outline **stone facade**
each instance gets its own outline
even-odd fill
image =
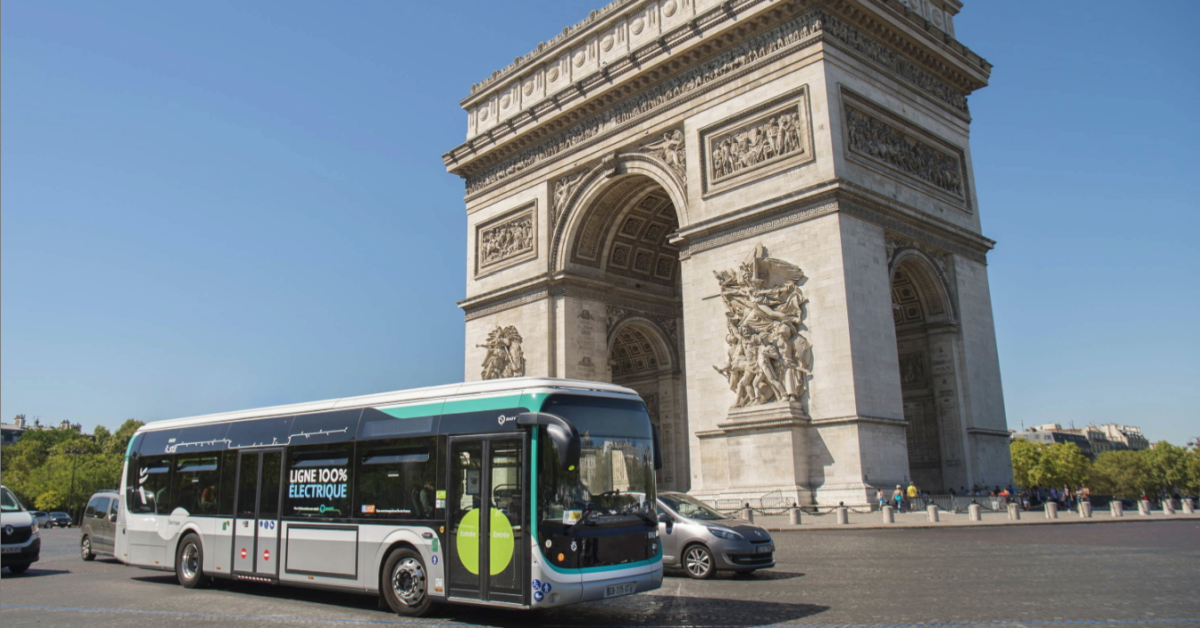
[[[991,65],[954,39],[953,17],[962,6],[957,0],[617,0],[477,85],[462,103],[468,118],[467,141],[443,156],[448,170],[465,178],[468,217],[465,379],[504,375],[515,336],[525,374],[615,381],[640,392],[663,436],[665,464],[659,486],[714,499],[865,503],[878,487],[914,480],[929,490],[1011,481],[1011,467],[986,264],[993,242],[981,234],[969,143],[968,94],[986,85]]]

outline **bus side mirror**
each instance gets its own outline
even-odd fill
[[[581,453],[581,445],[579,433],[573,424],[561,417],[546,413],[523,413],[517,416],[517,425],[523,427],[544,426],[549,436],[556,446],[561,468],[574,471],[579,465]]]
[[[663,469],[663,460],[658,426],[651,423],[652,435],[653,459],[653,467],[655,471]]]

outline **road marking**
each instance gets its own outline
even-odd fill
[[[225,619],[259,619],[279,621],[381,625],[432,626],[479,626],[475,622],[469,623],[393,620],[375,620],[326,618],[212,614],[200,613],[117,609],[57,607],[0,604],[0,609],[18,609],[52,611],[97,612]],[[1200,618],[1186,619],[1081,620],[1043,621],[1022,622],[1016,621],[942,622],[922,622],[887,624],[854,624],[776,623],[762,625],[789,628],[908,628],[986,626],[1058,626],[1081,625],[1122,625],[1200,623]],[[583,624],[589,628],[623,628],[628,625],[640,628],[749,628],[744,624]],[[548,628],[559,626],[571,626],[578,628],[579,624],[542,624]]]

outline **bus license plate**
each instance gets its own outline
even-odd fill
[[[632,594],[635,593],[636,587],[636,582],[612,585],[606,587],[604,596],[605,598]]]
[[[773,551],[773,544],[764,544],[766,545],[761,545],[756,548],[756,553],[769,553]]]

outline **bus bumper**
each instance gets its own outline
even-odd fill
[[[650,569],[641,573],[588,581],[582,584],[581,602],[595,601],[637,593],[647,592],[661,587],[663,578],[663,569],[661,563],[657,563]]]

